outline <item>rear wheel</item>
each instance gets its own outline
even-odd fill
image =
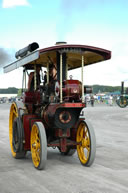
[[[40,170],[44,169],[46,164],[47,158],[47,141],[46,136],[45,129],[42,123],[40,122],[35,122],[33,126],[32,125],[31,138],[31,148],[32,160],[35,167],[36,168]]]
[[[20,108],[24,108],[23,103],[19,102],[15,103],[16,102],[12,103],[10,110],[9,123],[9,137],[11,150],[13,157],[17,159],[22,158],[24,157],[26,153],[23,149],[23,129],[21,125],[22,125],[21,120],[21,115],[23,114],[23,110],[21,111],[17,110]]]
[[[84,122],[86,121],[81,121],[78,127],[77,132],[76,140],[79,145],[77,145],[77,151],[79,159],[82,165],[86,166],[90,166],[93,162],[95,158],[96,148],[96,141],[95,134],[93,128],[90,124],[91,123]]]
[[[118,98],[117,104],[122,108],[125,108],[127,105],[127,98],[125,96],[121,96],[119,100]]]

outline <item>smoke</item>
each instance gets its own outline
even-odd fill
[[[12,58],[11,53],[3,48],[0,48],[0,68],[2,68],[10,62],[12,61]]]

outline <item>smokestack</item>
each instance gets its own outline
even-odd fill
[[[21,58],[25,56],[30,52],[32,52],[36,50],[38,47],[39,49],[39,47],[38,43],[34,42],[28,45],[28,46],[24,48],[19,50],[19,51],[16,52],[15,56],[17,59]]]
[[[124,94],[124,81],[122,81],[121,84],[121,94]]]
[[[57,41],[55,45],[63,45],[68,43],[64,41],[59,41],[58,43]]]

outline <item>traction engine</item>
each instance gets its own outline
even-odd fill
[[[17,67],[23,67],[23,77],[22,100],[17,102],[13,102],[10,109],[9,126],[9,135],[11,151],[14,158],[23,158],[26,154],[27,151],[31,151],[32,159],[35,168],[40,169],[44,169],[47,161],[47,147],[57,148],[60,153],[66,156],[75,154],[76,150],[80,161],[83,166],[90,166],[93,162],[95,158],[96,146],[96,140],[94,130],[90,123],[84,118],[84,108],[86,107],[84,99],[84,94],[93,92],[91,87],[84,86],[84,66],[105,60],[110,59],[110,51],[98,48],[91,47],[83,45],[70,45],[63,42],[57,45],[39,50],[35,50],[40,46],[35,42],[20,50],[16,53],[16,57],[18,60],[4,67],[4,72],[9,72]],[[75,80],[72,76],[68,79],[68,71],[78,68],[81,68],[81,80]],[[30,91],[27,87],[27,73],[31,79],[32,89]],[[47,70],[46,77],[43,76],[42,81],[40,81],[41,73],[42,68]],[[41,71],[38,73],[38,68]]]

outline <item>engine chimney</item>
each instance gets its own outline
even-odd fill
[[[60,45],[67,44],[67,42],[63,41],[59,41],[58,43],[57,41],[55,45]]]
[[[38,48],[39,48],[39,47],[38,43],[34,42],[30,44],[26,47],[22,49],[20,49],[20,50],[16,52],[15,56],[17,59],[21,58],[25,56],[30,52],[32,52]]]

